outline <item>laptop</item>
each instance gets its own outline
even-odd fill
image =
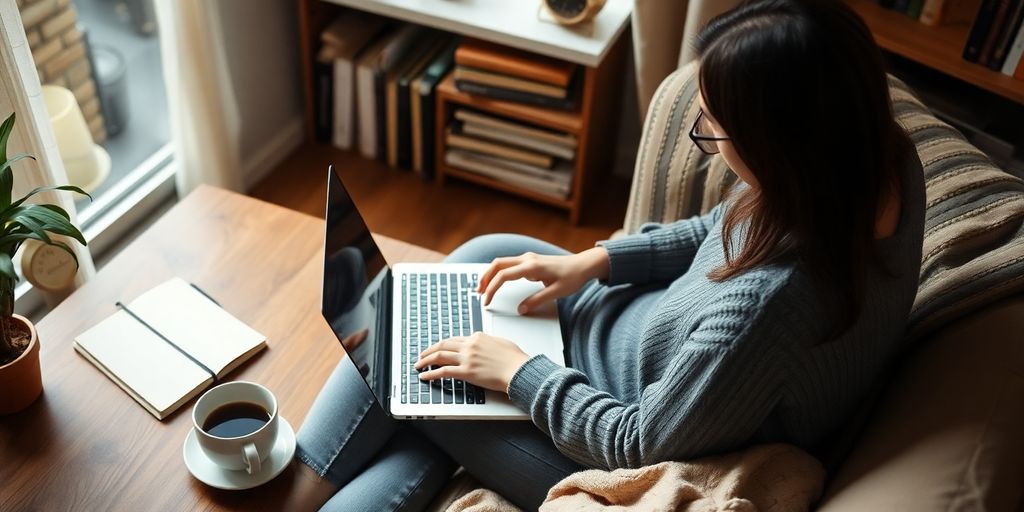
[[[336,172],[329,167],[328,176],[322,307],[322,312],[347,354],[347,360],[354,364],[379,404],[390,416],[402,419],[529,419],[529,415],[512,405],[505,393],[490,391],[450,377],[422,383],[414,366],[422,350],[448,337],[465,336],[480,331],[511,340],[531,355],[543,354],[564,366],[563,344],[557,313],[553,307],[545,312],[523,316],[516,314],[517,306],[524,298],[542,289],[543,284],[522,280],[506,282],[485,309],[476,291],[480,277],[489,264],[421,263],[401,263],[389,266]]]

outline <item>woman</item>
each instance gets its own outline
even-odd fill
[[[439,342],[421,355],[422,378],[455,377],[505,393],[533,418],[528,422],[395,422],[379,411],[350,365],[341,365],[326,385],[299,434],[300,498],[329,510],[418,509],[426,505],[458,464],[524,509],[535,509],[553,483],[581,467],[626,468],[732,450],[757,442],[780,441],[811,449],[844,420],[894,351],[903,331],[916,291],[922,244],[924,197],[922,170],[911,142],[893,118],[881,56],[864,24],[841,2],[822,0],[766,0],[746,4],[712,21],[699,36],[701,111],[693,121],[690,136],[704,152],[719,153],[743,183],[709,214],[666,225],[645,225],[639,234],[604,242],[577,255],[526,237],[495,235],[474,239],[451,254],[449,261],[494,261],[480,282],[486,303],[503,283],[520,277],[543,282],[547,287],[521,304],[524,313],[557,299],[570,368],[562,368],[542,356],[530,358],[511,341],[481,334]]]

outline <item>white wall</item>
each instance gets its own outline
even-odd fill
[[[217,0],[217,10],[230,76],[231,85],[237,102],[241,120],[240,150],[246,188],[252,186],[300,144],[303,138],[302,85],[299,56],[299,42],[296,4],[291,0]]]

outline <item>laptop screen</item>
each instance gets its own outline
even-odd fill
[[[369,230],[333,168],[328,168],[328,175],[322,304],[322,314],[330,326],[380,404],[387,410],[387,384],[389,327],[390,271],[382,254],[373,240]]]

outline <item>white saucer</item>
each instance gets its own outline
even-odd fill
[[[251,475],[244,470],[226,470],[212,462],[203,452],[198,443],[194,430],[190,430],[183,445],[183,454],[186,467],[195,478],[212,487],[228,490],[241,490],[256,487],[270,481],[284,470],[290,463],[296,449],[296,438],[292,427],[283,417],[279,417],[278,435],[271,452],[263,463],[260,471]]]

